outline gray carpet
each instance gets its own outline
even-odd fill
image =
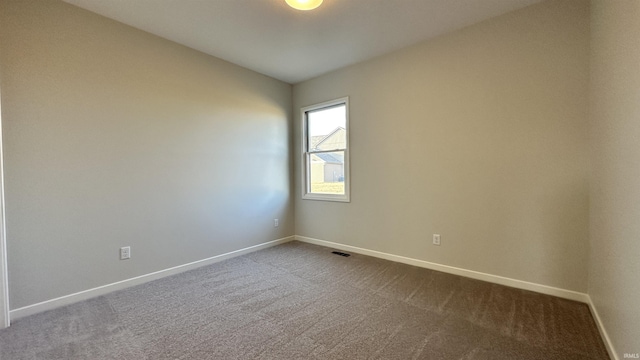
[[[298,242],[292,242],[62,308],[15,321],[10,328],[0,331],[0,359],[16,359],[340,359],[563,359],[609,359],[587,306],[580,303],[355,254],[350,257],[333,256],[330,249]]]

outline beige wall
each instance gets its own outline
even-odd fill
[[[295,149],[300,150],[300,108],[344,96],[350,96],[351,203],[301,200],[301,156],[296,156],[296,195],[295,210],[296,233],[300,235],[581,292],[587,291],[588,231],[588,139],[589,13],[588,2],[578,0],[544,2],[361,64],[349,67],[294,86]],[[442,247],[430,245],[432,233],[442,234]]]
[[[295,194],[297,234],[582,292],[588,291],[619,355],[640,352],[639,261],[640,209],[638,140],[640,136],[639,72],[640,2],[633,0],[591,1],[591,52],[589,57],[589,10],[587,1],[548,1],[295,86],[291,132],[291,86],[54,0],[0,0],[0,79],[6,172],[8,253],[12,309],[294,234],[291,194]],[[336,203],[301,200],[300,155],[295,155],[295,188],[291,189],[290,141],[295,140],[294,154],[300,150],[300,107],[350,95],[352,203]],[[591,63],[591,160],[588,155],[589,59]],[[116,259],[119,246],[132,245],[133,259],[123,262]],[[442,234],[443,246],[430,246],[432,232]],[[280,218],[280,228],[273,229],[272,218]]]
[[[0,70],[6,177],[6,197],[10,299],[12,309],[272,240],[293,234],[292,202],[290,192],[291,86],[58,1],[48,0],[0,0]],[[132,246],[132,260],[118,261],[118,247]],[[280,228],[273,228],[273,218],[280,218]]]
[[[620,359],[627,353],[640,354],[640,109],[640,1],[631,0],[592,1],[591,85],[591,115],[592,169],[590,201],[590,222],[591,250],[589,280],[589,293]]]

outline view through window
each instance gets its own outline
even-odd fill
[[[348,201],[347,174],[348,170],[347,163],[347,144],[348,140],[347,131],[347,107],[346,98],[335,102],[322,104],[308,108],[304,111],[305,123],[305,145],[306,189],[305,194],[307,198],[326,200]]]

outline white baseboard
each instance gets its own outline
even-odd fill
[[[14,320],[31,315],[103,295],[137,285],[194,269],[263,249],[285,243],[294,240],[294,236],[287,237],[249,247],[204,259],[181,265],[147,274],[124,280],[90,289],[34,304],[16,309],[10,311],[10,319]]]
[[[610,338],[602,322],[598,312],[590,297],[588,297],[588,304],[593,317],[594,317],[597,326],[601,336],[605,344],[605,346],[609,355],[612,360],[619,360],[617,353],[614,348]]]
[[[498,284],[525,290],[527,290],[585,303],[589,303],[589,298],[587,294],[578,292],[525,281],[459,268],[440,264],[381,252],[312,238],[303,236],[295,235],[295,240],[322,246],[329,247],[384,259],[452,274]]]
[[[452,274],[512,287],[536,292],[576,301],[582,302],[587,304],[593,316],[608,353],[612,360],[619,360],[610,338],[603,324],[596,308],[588,294],[573,291],[519,280],[465,269],[440,264],[381,252],[323,240],[297,235],[294,236],[295,240],[308,243],[337,249],[375,257]]]
[[[303,236],[296,235],[275,240],[189,263],[120,281],[16,309],[10,311],[10,319],[14,320],[31,315],[103,295],[120,290],[201,267],[294,240],[375,257],[475,279],[573,300],[588,304],[611,359],[615,360],[619,359],[597,310],[591,299],[587,294],[514,279],[425,261],[352,246]]]

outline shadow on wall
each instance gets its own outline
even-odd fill
[[[568,289],[581,292],[586,292],[588,267],[588,247],[585,241],[588,237],[588,197],[589,191],[587,181],[576,181],[552,188],[555,192],[540,194],[538,200],[543,206],[536,206],[535,209],[545,209],[547,213],[529,214],[534,222],[538,222],[536,228],[543,230],[537,235],[554,241],[537,241],[532,238],[530,253],[532,260],[539,264],[538,268],[541,273],[544,284],[580,284],[580,288]]]

